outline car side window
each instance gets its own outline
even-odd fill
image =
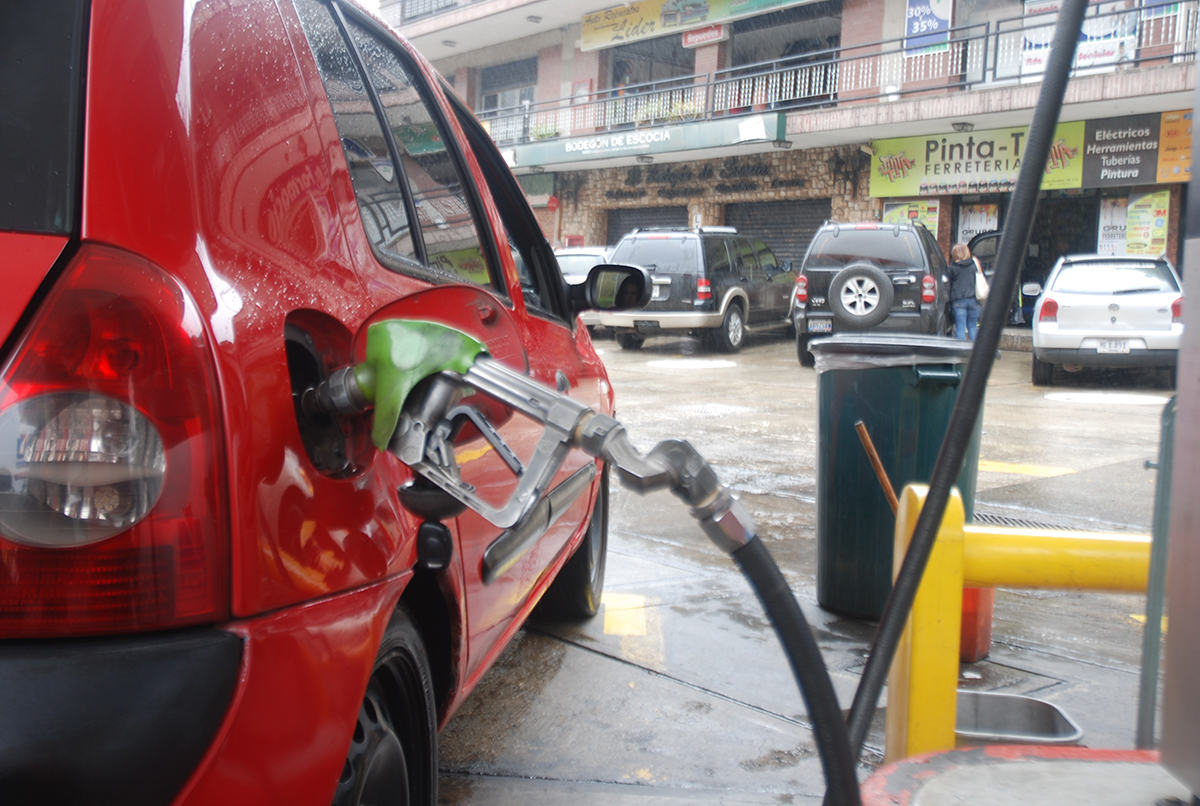
[[[941,248],[931,233],[926,232],[924,235],[926,245],[929,251],[932,268],[938,271],[944,271],[948,268],[946,260]]]
[[[504,287],[494,282],[462,176],[446,136],[421,83],[418,70],[403,55],[352,20],[346,20],[346,28],[354,44],[350,48],[329,7],[316,0],[295,0],[295,5],[322,76],[350,170],[360,212],[376,258],[387,268],[437,281],[458,280],[496,288]],[[365,84],[355,50],[372,84]],[[419,235],[413,231],[412,221],[417,221]]]
[[[315,0],[297,0],[296,7],[323,81],[327,96],[332,108],[365,230],[375,252],[389,268],[397,268],[417,259],[406,203],[379,119],[373,114],[363,114],[371,105],[366,88],[349,49],[328,10]]]
[[[705,240],[705,261],[708,273],[713,274],[730,271],[730,260],[726,245],[726,240],[722,238],[710,238]]]
[[[421,93],[414,77],[415,69],[401,61],[400,55],[352,21],[349,27],[369,77],[377,92],[396,146],[422,233],[428,265],[480,285],[490,285],[490,278],[480,239],[466,194],[464,181],[450,153],[448,142]]]
[[[753,248],[748,240],[743,238],[731,239],[730,243],[736,273],[752,281],[759,281],[763,278],[755,257]]]
[[[763,241],[757,239],[754,243],[754,248],[759,265],[762,270],[767,273],[774,273],[779,271],[778,261],[774,255]]]

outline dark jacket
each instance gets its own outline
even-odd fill
[[[951,280],[950,295],[951,302],[964,299],[975,299],[975,275],[977,271],[977,266],[973,258],[962,261],[954,262],[949,265],[949,272]]]

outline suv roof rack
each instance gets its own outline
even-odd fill
[[[699,228],[695,228],[684,226],[651,226],[647,227],[635,227],[627,234],[632,234],[649,232],[710,233],[737,234],[737,228],[729,226],[703,226]]]

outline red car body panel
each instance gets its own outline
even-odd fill
[[[413,480],[412,472],[390,454],[368,450],[358,471],[343,479],[324,474],[309,460],[296,418],[285,336],[290,327],[306,333],[329,370],[362,359],[369,323],[394,316],[434,319],[484,340],[494,357],[598,410],[612,413],[612,391],[585,329],[533,315],[526,308],[517,269],[504,243],[504,224],[478,162],[428,63],[405,44],[457,141],[481,201],[480,229],[492,232],[500,255],[501,293],[464,285],[436,285],[386,269],[376,259],[363,226],[333,113],[302,27],[289,0],[179,3],[150,0],[94,0],[90,5],[81,208],[78,241],[107,244],[143,257],[179,281],[197,303],[217,371],[229,506],[228,540],[231,622],[218,627],[243,638],[243,655],[233,700],[211,747],[175,801],[179,804],[328,804],[342,767],[381,637],[414,572],[419,518],[401,507],[395,490]],[[451,677],[439,708],[439,725],[448,720],[524,620],[582,539],[600,487],[598,480],[512,569],[493,585],[482,584],[482,553],[503,532],[470,511],[447,523],[455,544],[453,561],[437,580],[448,610]],[[0,302],[0,331],[13,329],[69,240],[65,237],[0,233],[0,251],[23,281]],[[463,478],[499,503],[515,488],[515,479],[494,450],[479,436],[457,445]],[[518,455],[529,456],[541,427],[497,408],[489,416]],[[575,450],[556,476],[556,485],[593,460]],[[351,442],[363,444],[371,419],[350,420]]]

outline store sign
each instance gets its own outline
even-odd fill
[[[719,147],[742,143],[781,141],[786,138],[786,121],[783,113],[768,113],[760,115],[701,122],[598,133],[588,136],[518,145],[514,149],[514,158],[518,167],[578,162],[625,156],[646,155]]]
[[[1175,112],[1066,123],[1057,127],[1041,185],[1042,190],[1067,190],[1189,181],[1191,174],[1191,145],[1192,111]],[[872,141],[871,197],[892,197],[1010,192],[1016,185],[1027,129],[1017,128]]]
[[[871,162],[870,196],[881,197],[1008,192],[1015,186],[1024,151],[1027,128],[1018,128],[872,141],[874,155]],[[1084,122],[1062,123],[1057,127],[1041,185],[1044,190],[1080,187]]]
[[[1161,114],[1134,116],[1086,122],[1082,187],[1107,187],[1125,185],[1154,184],[1157,176]]]
[[[1154,257],[1165,254],[1167,247],[1170,191],[1165,189],[1148,193],[1130,195],[1126,216],[1125,254]]]
[[[1137,47],[1137,31],[1140,12],[1127,0],[1107,0],[1106,2],[1090,3],[1082,25],[1076,50],[1074,65],[1075,75],[1110,71],[1133,58]],[[1042,74],[1046,68],[1055,27],[1056,15],[1062,5],[1060,0],[1027,0],[1024,4],[1022,55],[1022,75]]]
[[[1160,183],[1189,181],[1191,174],[1191,146],[1193,111],[1179,111],[1163,113],[1161,117],[1159,148],[1157,164],[1157,181]]]
[[[978,234],[999,230],[999,205],[993,204],[963,204],[960,209],[959,216],[959,228],[957,242],[967,243]]]
[[[684,32],[682,36],[682,47],[687,48],[694,48],[704,45],[729,39],[728,27],[723,24],[719,24]]]
[[[1097,242],[1097,253],[1103,255],[1124,255],[1126,247],[1127,212],[1129,201],[1127,197],[1106,197],[1100,199],[1100,209]]]
[[[883,223],[919,223],[926,227],[936,237],[938,230],[940,204],[939,200],[918,200],[920,201],[897,203],[885,203],[882,218]]]
[[[674,32],[742,18],[800,4],[812,0],[639,0],[585,15],[582,21],[582,50],[587,51],[659,36]]]
[[[911,56],[946,50],[951,20],[952,0],[908,0],[906,13],[905,54]]]

